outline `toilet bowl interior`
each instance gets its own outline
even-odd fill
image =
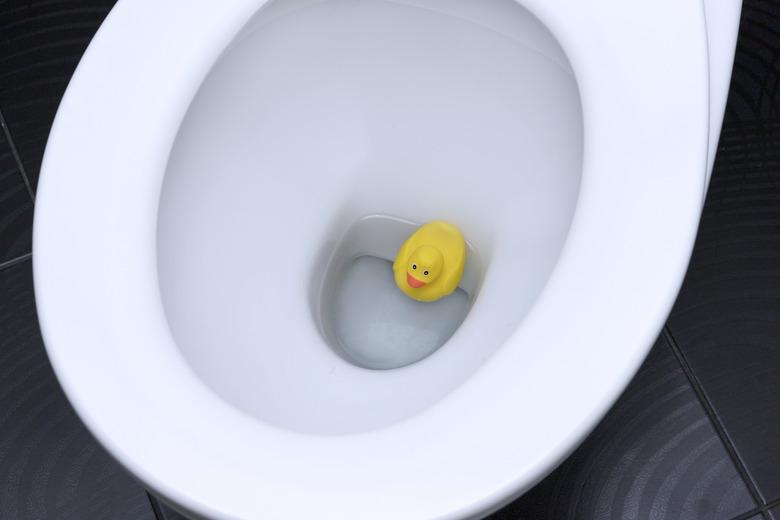
[[[419,227],[416,223],[385,215],[370,215],[353,224],[339,240],[330,259],[325,266],[315,266],[315,274],[324,269],[322,287],[314,304],[316,316],[323,335],[333,349],[348,361],[362,367],[374,369],[395,369],[419,361],[434,352],[448,340],[463,321],[477,295],[482,276],[481,261],[472,245],[466,241],[466,263],[456,289],[450,294],[436,301],[416,301],[400,291],[394,278],[394,262],[400,247]]]
[[[468,378],[509,337],[533,305],[560,255],[574,212],[582,170],[583,122],[577,83],[562,50],[543,24],[513,0],[466,0],[458,2],[427,0],[272,0],[244,28],[210,71],[184,118],[170,156],[160,198],[157,237],[159,282],[168,324],[183,357],[195,373],[219,396],[258,419],[291,430],[314,433],[360,432],[392,424],[430,406]],[[481,259],[480,290],[461,326],[440,350],[416,363],[394,370],[374,371],[349,363],[329,346],[319,324],[317,304],[325,266],[342,234],[363,216],[380,213],[420,222],[443,218],[459,225]]]

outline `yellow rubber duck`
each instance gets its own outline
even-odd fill
[[[466,246],[464,237],[458,228],[446,221],[433,221],[422,226],[406,240],[399,250],[393,263],[394,279],[400,290],[413,299],[426,302],[435,301],[450,294],[457,288],[462,276],[466,259]]]

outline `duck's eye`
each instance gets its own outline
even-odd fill
[[[429,273],[429,271],[425,270],[423,274],[427,276]]]
[[[412,266],[413,270],[416,270],[417,268],[416,264],[413,264]]]

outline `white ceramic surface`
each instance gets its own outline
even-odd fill
[[[577,177],[576,203],[559,197],[543,218],[523,214],[523,174],[496,176],[502,188],[487,192],[477,185],[452,193],[467,206],[476,194],[488,197],[492,219],[481,220],[476,208],[464,219],[469,237],[488,259],[485,282],[472,312],[505,282],[510,284],[522,277],[501,247],[531,229],[569,231],[538,272],[535,298],[505,309],[511,321],[489,346],[466,342],[470,315],[453,338],[463,341],[455,370],[435,372],[454,356],[446,346],[426,360],[438,396],[425,406],[370,423],[338,433],[338,418],[325,417],[301,426],[266,420],[270,407],[300,406],[288,393],[265,401],[263,413],[247,413],[216,393],[183,345],[175,342],[165,314],[158,276],[158,244],[165,206],[160,193],[176,161],[177,134],[205,94],[197,92],[230,56],[252,37],[242,30],[264,4],[264,0],[132,0],[120,0],[90,45],[60,106],[44,159],[35,215],[34,265],[37,305],[49,356],[66,393],[87,426],[112,454],[149,486],[191,513],[218,518],[304,517],[371,518],[454,518],[478,515],[500,506],[538,481],[575,447],[613,402],[644,358],[677,294],[695,237],[708,158],[709,98],[707,32],[701,3],[670,0],[638,3],[619,0],[525,1],[428,0],[419,19],[446,11],[474,24],[521,38],[516,45],[555,59],[557,43],[565,52],[579,88],[584,136],[581,173],[563,175],[559,193],[569,193]],[[304,294],[317,252],[350,216],[383,211],[422,221],[432,209],[415,197],[388,210],[374,206],[394,200],[390,183],[372,200],[357,181],[353,188],[375,202],[367,207],[334,204],[350,200],[346,182],[331,195],[323,184],[321,198],[296,199],[292,187],[283,205],[274,198],[283,181],[275,177],[259,201],[246,194],[232,163],[214,171],[233,184],[210,184],[219,227],[170,227],[214,240],[243,226],[242,202],[275,208],[257,228],[273,234],[294,211],[283,207],[305,202],[305,256],[289,256],[291,293]],[[291,157],[341,145],[344,153],[377,149],[362,141],[363,131],[343,142],[346,108],[331,115],[315,102],[311,128],[300,120],[302,134],[332,117],[337,134],[304,150],[296,140],[300,132],[268,132]],[[219,278],[258,236],[248,232],[233,239],[217,265],[203,264],[199,276]],[[268,5],[269,31],[276,17],[296,16],[331,3],[289,1]],[[204,161],[229,157],[216,148],[184,151]],[[489,25],[494,21],[521,18],[527,31]],[[481,49],[488,64],[507,51],[500,45]],[[467,153],[446,141],[442,141],[441,156]],[[329,88],[315,83],[294,92],[306,96]],[[499,126],[509,132],[529,132],[522,121]],[[242,144],[215,136],[216,144],[242,151]],[[554,39],[522,12],[523,7],[539,18]],[[291,303],[290,324],[306,323]],[[309,396],[329,389],[314,385],[298,395]],[[483,129],[489,133],[500,113],[492,112]],[[428,168],[419,171],[434,180],[444,173]],[[235,205],[219,198],[220,190],[231,191]],[[408,1],[375,7],[411,9]],[[343,173],[335,164],[324,163],[328,175]],[[546,85],[553,92],[566,82],[561,77]],[[371,176],[375,183],[406,169]],[[350,1],[333,1],[334,8],[349,10]],[[313,332],[305,342],[323,341]],[[455,132],[456,120],[442,132]],[[220,319],[214,326],[235,326]],[[474,178],[490,179],[490,170]],[[573,108],[547,114],[569,114]]]
[[[157,248],[161,294],[173,337],[192,369],[225,400],[269,424],[316,434],[359,432],[386,426],[424,410],[462,384],[509,337],[532,306],[559,257],[574,212],[582,168],[582,115],[576,81],[553,37],[531,14],[509,0],[489,0],[475,22],[466,8],[476,3],[447,4],[447,15],[429,0],[400,3],[371,0],[293,1],[285,0],[270,6],[298,9],[282,14],[265,8],[252,18],[207,75],[186,114],[172,148],[160,197]],[[482,288],[466,320],[444,348],[422,362],[383,375],[351,366],[326,346],[311,311],[322,271],[340,236],[362,217],[376,212],[422,223],[440,218],[454,222],[480,255],[484,276]]]
[[[710,101],[709,107],[710,115],[707,174],[705,180],[705,192],[709,182],[713,167],[727,100],[730,84],[740,18],[742,0],[703,0],[708,42],[709,83]]]

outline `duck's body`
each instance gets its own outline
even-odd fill
[[[465,240],[458,228],[444,221],[433,221],[422,226],[406,240],[397,253],[393,266],[395,281],[400,290],[413,299],[420,301],[434,301],[450,294],[457,288],[463,273],[466,259],[466,247]]]

